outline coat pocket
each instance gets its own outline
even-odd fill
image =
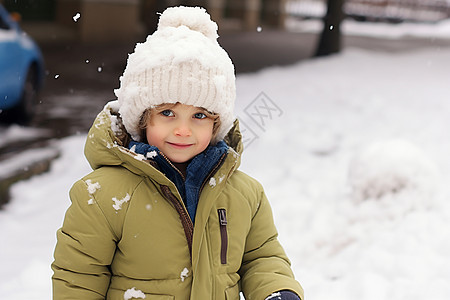
[[[226,210],[224,209],[218,209],[219,223],[220,228],[221,244],[221,252],[220,256],[221,260],[221,264],[227,264],[227,258],[228,242],[227,221]]]
[[[225,296],[226,300],[238,300],[240,299],[239,292],[239,284],[236,284],[236,285],[229,287],[225,290]]]

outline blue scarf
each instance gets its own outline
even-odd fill
[[[147,158],[156,162],[161,172],[165,174],[167,178],[175,184],[183,200],[192,221],[194,224],[197,207],[202,186],[206,181],[223,161],[227,153],[228,145],[223,141],[218,142],[215,146],[209,146],[202,152],[193,158],[187,166],[185,179],[181,173],[157,147],[141,142],[131,141],[128,147],[136,153],[144,155]]]

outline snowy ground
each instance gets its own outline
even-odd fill
[[[450,126],[450,89],[448,82],[450,71],[450,48],[436,48],[399,54],[383,54],[347,48],[341,55],[301,62],[289,67],[272,68],[253,74],[238,77],[238,99],[236,114],[243,120],[247,149],[244,154],[242,169],[262,181],[272,204],[281,239],[291,259],[296,276],[305,289],[307,300],[432,299],[450,299],[450,228],[447,223],[450,218],[450,187],[444,183],[450,181],[450,141],[447,130]],[[65,138],[55,144],[63,153],[52,165],[50,172],[16,184],[11,189],[12,201],[0,213],[0,299],[51,299],[50,266],[55,240],[55,232],[62,222],[65,210],[69,205],[67,192],[74,181],[90,170],[82,154],[85,134]],[[443,31],[436,26],[433,32]],[[377,199],[363,199],[371,195]]]

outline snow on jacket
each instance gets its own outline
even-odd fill
[[[58,240],[53,265],[53,299],[148,299],[152,300],[177,299],[193,299],[197,300],[216,299],[239,299],[239,291],[242,290],[246,298],[260,300],[280,290],[292,290],[303,298],[302,288],[294,278],[289,261],[278,241],[270,206],[262,187],[257,181],[238,170],[242,145],[237,122],[225,140],[230,147],[224,161],[217,170],[206,182],[200,194],[194,227],[184,204],[174,184],[142,155],[129,151],[119,138],[122,129],[117,112],[117,102],[109,102],[98,116],[87,136],[85,155],[94,171],[75,183],[70,191],[71,205],[67,211],[63,226],[57,233]]]

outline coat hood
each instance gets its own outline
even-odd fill
[[[97,116],[88,134],[85,146],[85,155],[89,163],[93,170],[97,169],[103,166],[121,166],[126,168],[137,175],[146,176],[150,176],[159,181],[158,178],[163,181],[167,180],[164,175],[155,168],[147,161],[143,155],[137,154],[128,149],[125,140],[128,134],[126,131],[119,114],[119,105],[118,101],[112,101],[107,103],[103,109]],[[223,167],[227,166],[234,171],[240,166],[240,159],[243,149],[242,140],[242,136],[239,130],[239,121],[236,119],[233,126],[223,140],[229,145],[228,155]]]

